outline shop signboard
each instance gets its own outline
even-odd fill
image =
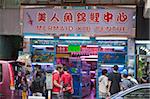
[[[58,9],[42,8],[38,8],[34,9],[30,8],[25,8],[23,11],[23,33],[31,33],[50,34],[74,34],[101,35],[122,35],[135,36],[135,31],[134,33],[135,27],[135,19],[134,17],[136,12],[135,9],[127,8],[117,8],[97,9],[71,9]]]

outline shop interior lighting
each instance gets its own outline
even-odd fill
[[[96,81],[94,80],[96,79],[91,79],[92,82]]]
[[[129,38],[125,37],[96,37],[96,40],[127,40]]]
[[[55,47],[52,45],[32,45],[32,47],[42,48],[45,47]]]
[[[100,66],[105,67],[114,67],[114,65],[106,64],[104,66],[104,64]],[[118,67],[124,67],[124,65],[118,65]]]
[[[110,46],[106,47],[100,47],[103,48],[109,48],[120,49],[124,49],[124,47],[122,46]]]
[[[87,47],[98,47],[98,45],[87,45]]]
[[[68,47],[68,45],[57,45],[60,47]]]
[[[54,39],[54,37],[50,36],[24,36],[24,38],[35,38],[48,39]]]
[[[135,43],[138,44],[150,44],[150,40],[136,40]]]
[[[38,65],[36,64],[41,65],[53,65],[53,63],[42,63],[34,62],[36,63],[32,63],[32,65]]]
[[[83,56],[79,57],[82,59],[89,58],[98,58],[98,55],[91,55],[89,56]]]
[[[68,36],[64,37],[66,36],[60,36],[59,39],[78,39],[89,40],[91,38],[89,37],[80,37]]]
[[[98,61],[98,59],[81,59],[81,61]]]
[[[82,71],[82,74],[87,74],[87,72],[86,71]]]
[[[90,71],[90,73],[97,73],[94,71]]]

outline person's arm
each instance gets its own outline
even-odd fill
[[[119,74],[119,82],[120,90],[122,90],[122,83],[121,78],[122,80],[121,74]]]
[[[148,81],[142,78],[140,79],[145,83]]]
[[[57,74],[53,74],[53,76],[54,86],[61,88],[62,88],[62,84],[61,86],[58,82],[59,78],[59,75]]]
[[[59,84],[58,84],[57,80],[54,80],[54,85],[57,87],[61,88],[63,87]]]
[[[72,89],[71,93],[73,94],[74,92],[73,83],[73,79],[71,75],[71,85]]]
[[[110,92],[111,81],[108,81],[108,92]]]
[[[112,82],[112,74],[109,74],[108,77],[108,87],[107,92],[110,97],[110,89]]]

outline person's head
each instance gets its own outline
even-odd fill
[[[18,73],[18,76],[21,76],[22,74],[20,70]]]
[[[40,78],[41,76],[41,72],[37,72],[36,74],[36,78]]]
[[[68,71],[68,69],[65,65],[63,68],[63,71]]]
[[[123,74],[123,77],[126,78],[129,76],[127,74]]]
[[[116,71],[118,71],[118,67],[119,69],[118,65],[114,65],[113,69]]]
[[[41,69],[41,65],[36,64],[35,66],[37,71]]]
[[[128,73],[127,69],[123,69],[125,70],[121,71],[121,76],[122,78],[126,78],[127,75],[128,77]]]
[[[63,72],[63,65],[62,64],[58,64],[56,67],[56,71],[57,69],[60,73]]]
[[[102,75],[106,75],[107,73],[107,69],[103,69],[102,71]]]

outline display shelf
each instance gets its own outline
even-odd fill
[[[43,66],[41,67],[46,69],[44,70],[49,69],[45,67],[47,66],[52,66],[49,68],[53,68],[53,69],[55,68],[54,64],[55,66],[56,54],[56,48],[55,41],[50,39],[47,39],[46,37],[41,39],[39,38],[31,38],[30,41],[31,42],[30,46],[30,50],[32,57],[31,55],[32,66],[35,67],[33,66],[37,64]]]

